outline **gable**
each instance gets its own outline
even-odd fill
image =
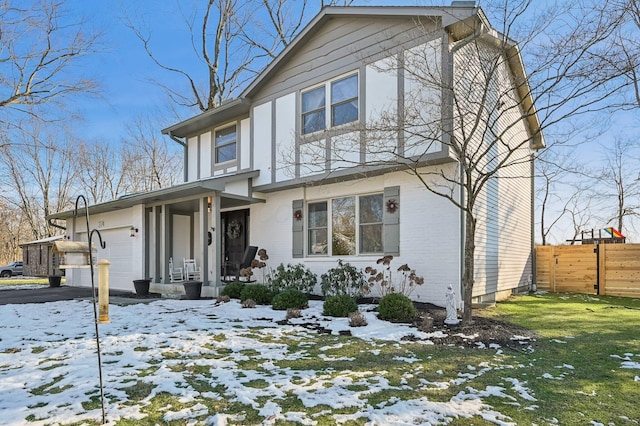
[[[359,17],[345,16],[331,16],[320,27],[294,51],[280,59],[264,79],[259,80],[261,85],[251,85],[245,94],[255,103],[260,103],[267,99],[283,95],[361,68],[366,64],[397,54],[399,45],[409,46],[414,45],[425,39],[425,32],[433,32],[435,38],[439,24],[435,18],[423,19],[422,28],[417,28],[415,17],[401,16],[363,16]]]

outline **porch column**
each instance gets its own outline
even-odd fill
[[[164,277],[162,273],[161,250],[161,206],[154,206],[152,209],[152,223],[151,225],[153,229],[153,272],[154,282],[158,283],[162,282],[160,277]]]
[[[166,204],[162,206],[161,222],[162,230],[162,283],[166,284],[170,283],[169,259],[172,255],[172,241],[173,235],[172,231],[171,210],[170,205]]]
[[[208,243],[208,197],[204,197],[199,199],[199,208],[200,212],[199,219],[200,240],[201,244],[200,251],[202,253],[201,270],[201,279],[204,285],[209,285]]]
[[[211,265],[211,269],[214,275],[213,279],[216,286],[218,286],[221,282],[222,271],[221,256],[221,240],[220,235],[222,235],[221,223],[220,204],[221,200],[219,191],[212,198],[212,218],[213,216],[212,225],[214,229],[212,232],[212,244],[214,252],[213,255],[213,264]]]

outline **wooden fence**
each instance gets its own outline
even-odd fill
[[[536,246],[536,283],[538,289],[554,292],[572,292],[631,297],[640,297],[640,244],[584,244],[569,246]]]

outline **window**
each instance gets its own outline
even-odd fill
[[[221,163],[237,159],[236,158],[236,142],[237,138],[236,131],[236,127],[235,125],[216,131],[215,134],[215,163]]]
[[[320,203],[310,203],[308,208],[309,212],[308,217],[309,247],[309,254],[327,254],[328,229],[327,228],[327,205],[325,201]]]
[[[356,255],[356,250],[355,241],[356,237],[355,211],[355,197],[345,197],[345,198],[332,199],[332,255]]]
[[[373,194],[371,195],[334,198],[328,201],[308,203],[308,255],[316,255],[347,256],[361,254],[383,253],[383,219],[383,194]]]
[[[358,75],[357,74],[335,81],[331,85],[331,108],[332,126],[338,126],[358,120]]]
[[[302,96],[302,119],[303,133],[306,134],[325,129],[325,87],[323,86],[303,93]]]
[[[321,86],[302,92],[301,98],[302,102],[301,110],[302,116],[302,134],[308,134],[323,130],[327,128],[327,122],[329,122],[331,127],[335,127],[350,123],[358,120],[359,103],[358,90],[358,74],[351,75],[335,80]],[[329,104],[330,108],[326,109]]]
[[[359,249],[360,253],[379,253],[383,252],[382,238],[383,232],[383,198],[382,194],[375,194],[377,195],[361,196],[359,199],[359,209],[360,243]]]

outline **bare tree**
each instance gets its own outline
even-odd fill
[[[244,2],[237,0],[208,0],[203,13],[199,14],[197,10],[185,11],[177,4],[190,35],[190,43],[194,61],[206,71],[205,81],[201,82],[198,76],[199,68],[193,64],[189,67],[171,63],[160,58],[153,47],[151,33],[129,16],[126,20],[126,24],[143,44],[145,51],[158,67],[179,77],[180,84],[169,85],[156,82],[164,88],[173,102],[181,106],[197,109],[202,112],[216,107],[246,83],[247,79],[254,75],[256,70],[251,68],[258,58],[253,47],[247,44],[242,36],[243,28],[248,25],[252,2]]]
[[[85,141],[77,145],[74,155],[78,169],[77,179],[83,191],[88,197],[90,203],[99,203],[115,199],[125,194],[155,190],[173,185],[180,180],[182,162],[178,150],[171,141],[157,136],[157,120],[149,118],[137,117],[127,126],[127,133],[117,146],[103,140]]]
[[[85,30],[83,23],[67,15],[63,3],[49,0],[39,0],[23,6],[5,0],[0,3],[0,109],[3,113],[1,120],[6,125],[12,124],[14,120],[7,115],[12,111],[42,117],[43,107],[54,105],[58,108],[70,97],[83,92],[90,92],[96,89],[96,82],[85,77],[76,68],[84,56],[94,52],[97,41],[97,36]]]
[[[606,205],[614,206],[612,217],[604,219],[608,222],[613,221],[620,232],[625,233],[625,219],[640,216],[640,167],[638,167],[638,148],[636,142],[617,138],[612,147],[606,147],[604,153],[605,165],[601,172],[600,177],[597,181],[605,188],[601,197],[606,201]]]
[[[167,187],[182,181],[182,152],[177,150],[176,145],[167,139],[161,137],[157,131],[156,121],[149,118],[137,117],[128,127],[128,134],[122,141],[122,157],[121,161],[123,174],[126,178],[128,192],[150,191]]]
[[[75,164],[72,154],[73,150],[72,138],[59,127],[31,119],[31,132],[23,131],[17,143],[1,147],[0,162],[8,173],[0,177],[4,190],[0,195],[0,199],[6,204],[20,210],[33,238],[38,239],[55,235],[55,229],[44,223],[43,218],[53,213],[58,212],[70,207],[70,198],[73,192],[72,181],[76,173]],[[28,128],[24,123],[22,129]]]
[[[573,234],[571,238],[567,240],[571,245],[575,245],[576,242],[581,241],[583,232],[594,229],[594,224],[593,205],[594,199],[591,192],[586,191],[582,192],[578,192],[568,200],[565,210],[570,219]]]
[[[193,62],[187,65],[162,58],[158,47],[154,46],[150,30],[144,30],[143,19],[127,16],[125,23],[142,43],[147,54],[157,66],[180,78],[169,84],[154,81],[164,89],[175,104],[204,112],[216,107],[239,91],[267,65],[281,50],[287,46],[309,20],[312,10],[317,12],[320,2],[314,3],[312,8],[309,0],[208,0],[203,11],[199,12],[197,8],[186,10],[176,1],[178,10],[190,35],[190,47],[193,53]],[[354,0],[331,0],[323,3],[326,6],[349,6]]]
[[[640,5],[637,1],[619,0],[607,0],[603,2],[590,2],[582,6],[590,8],[603,16],[613,16],[618,21],[610,38],[610,42],[606,49],[593,52],[591,71],[599,78],[609,78],[622,80],[620,87],[620,97],[614,106],[621,109],[640,108]]]
[[[126,192],[126,181],[125,176],[122,170],[123,166],[121,160],[125,157],[119,147],[114,147],[107,141],[96,140],[89,142],[85,141],[77,145],[75,156],[78,168],[77,179],[83,194],[87,195],[89,203],[98,203],[114,199]]]
[[[22,241],[22,237],[27,230],[21,214],[20,210],[14,207],[9,206],[0,201],[0,226],[3,231],[0,235],[0,263],[5,264],[19,259],[21,255],[19,245]]]

